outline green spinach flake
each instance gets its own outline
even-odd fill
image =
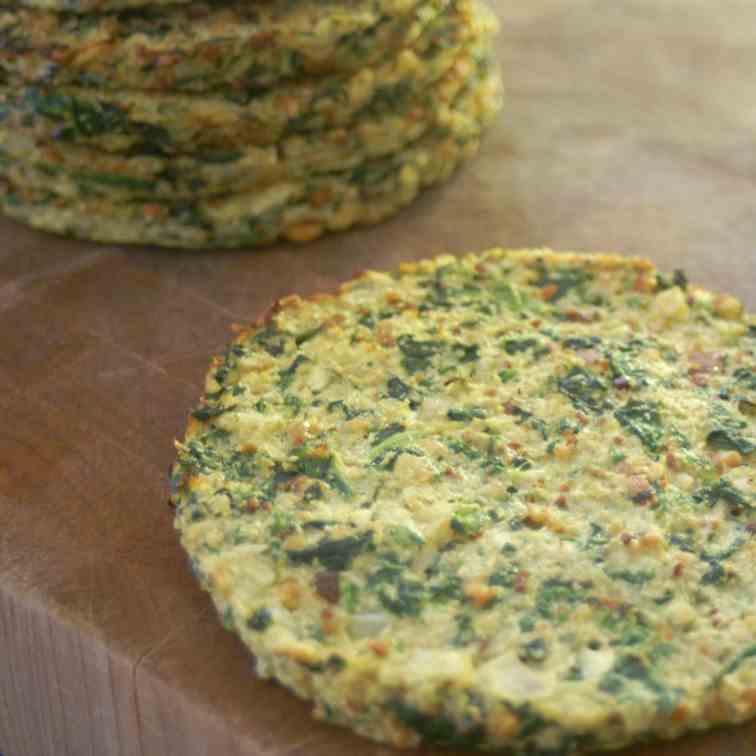
[[[609,407],[606,398],[608,389],[605,383],[589,370],[581,367],[573,367],[565,377],[557,380],[558,390],[570,399],[576,409],[599,414]]]
[[[297,473],[312,478],[322,480],[346,497],[351,497],[353,493],[349,485],[341,476],[336,469],[334,457],[330,454],[302,453],[299,457],[296,463],[295,469]]]
[[[630,400],[627,404],[615,411],[615,417],[621,425],[636,436],[647,450],[653,454],[658,454],[661,450],[661,443],[663,435],[662,419],[659,404],[655,402]]]
[[[745,457],[756,450],[756,445],[732,429],[725,429],[721,428],[710,432],[706,438],[707,447],[713,450],[717,450],[728,451],[733,450],[738,452]]]
[[[443,342],[431,340],[420,341],[415,339],[410,335],[401,335],[398,340],[398,346],[402,354],[401,363],[403,368],[410,374],[427,370],[431,364],[432,357],[440,351],[443,346]]]
[[[560,269],[549,271],[542,260],[537,265],[538,278],[534,284],[540,288],[554,287],[553,291],[548,298],[550,302],[557,302],[574,289],[580,295],[584,290],[588,282],[592,279],[592,273],[574,268]]]
[[[266,608],[260,608],[255,611],[247,621],[247,626],[252,630],[256,632],[263,632],[272,624],[273,620],[271,612]]]
[[[476,344],[468,344],[456,343],[452,345],[452,351],[456,359],[461,363],[477,362],[480,358],[480,347]]]
[[[338,572],[347,569],[355,558],[372,544],[372,532],[368,531],[357,536],[350,536],[340,539],[333,540],[326,537],[314,546],[301,549],[289,550],[285,552],[289,560],[297,565],[301,563],[310,564],[317,559],[326,569]]]
[[[278,385],[281,391],[286,391],[293,381],[297,370],[303,364],[310,360],[304,355],[298,355],[288,367],[279,371],[279,378]]]
[[[371,445],[374,447],[379,445],[389,438],[405,431],[406,429],[404,425],[400,423],[393,423],[385,428],[377,432],[372,440]]]
[[[518,340],[512,339],[505,341],[503,347],[507,354],[512,355],[523,353],[535,348],[539,345],[539,341],[534,338],[528,338]]]
[[[204,405],[196,409],[192,413],[192,417],[203,422],[220,416],[230,411],[233,411],[238,405],[234,405],[225,406],[219,405]]]
[[[286,334],[280,332],[275,324],[271,323],[254,336],[253,341],[261,347],[272,356],[276,357],[284,354],[286,343]]]
[[[693,494],[693,499],[700,503],[706,503],[713,507],[718,501],[722,500],[736,508],[744,507],[752,509],[752,505],[743,493],[741,492],[728,481],[722,478],[717,481],[709,485],[703,487]]]
[[[428,714],[400,699],[396,699],[388,705],[390,709],[401,723],[421,736],[424,741],[430,744],[454,748],[465,748],[474,749],[480,746],[485,740],[485,726],[472,719],[468,723],[458,724],[442,715],[438,714]]]
[[[486,419],[486,412],[480,408],[475,407],[467,409],[449,409],[447,412],[447,419],[457,422],[470,422],[474,419]]]
[[[481,532],[484,526],[486,519],[485,514],[478,509],[474,508],[465,508],[456,511],[452,516],[450,524],[453,531],[458,534],[469,537],[473,537]]]

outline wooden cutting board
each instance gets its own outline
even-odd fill
[[[683,266],[692,280],[735,293],[756,309],[756,4],[751,0],[625,0],[621,2],[535,0],[513,4],[494,0],[502,20],[501,59],[507,76],[507,109],[486,140],[483,153],[448,186],[431,192],[397,219],[377,229],[348,233],[305,247],[282,246],[262,252],[183,253],[93,245],[49,237],[0,221],[0,712],[0,751],[7,756],[390,756],[396,752],[311,720],[308,706],[277,686],[256,680],[246,651],[220,624],[191,576],[174,534],[165,486],[173,439],[183,431],[187,409],[197,400],[210,356],[228,341],[230,324],[256,318],[276,297],[331,288],[367,266],[382,269],[438,252],[537,245],[646,255],[667,270]],[[635,756],[754,756],[756,725],[633,750]]]

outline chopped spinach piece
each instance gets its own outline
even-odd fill
[[[485,738],[485,727],[481,724],[472,720],[464,726],[458,726],[451,720],[440,714],[429,714],[399,699],[390,702],[390,708],[401,723],[421,736],[424,741],[431,744],[455,748],[475,748],[481,745]]]
[[[358,323],[363,326],[372,330],[375,326],[375,319],[372,313],[368,313],[363,315],[358,319]]]
[[[255,611],[248,620],[247,624],[250,629],[259,632],[263,632],[271,625],[273,620],[271,612],[266,608],[260,608]]]
[[[353,583],[349,583],[340,586],[340,596],[346,610],[351,613],[355,611],[359,603],[360,587]]]
[[[560,269],[549,271],[541,260],[536,266],[539,278],[534,284],[542,289],[548,289],[547,299],[551,302],[557,302],[574,289],[580,293],[592,278],[592,273],[574,268]]]
[[[232,405],[227,406],[217,405],[205,405],[198,408],[192,412],[192,416],[196,419],[202,421],[206,421],[220,416],[227,412],[232,411],[239,405]]]
[[[288,367],[279,371],[279,379],[278,384],[280,389],[284,391],[289,388],[294,379],[297,370],[303,363],[310,361],[305,355],[298,355]]]
[[[244,355],[244,350],[242,346],[237,344],[234,344],[226,350],[223,356],[224,358],[222,365],[215,371],[214,377],[217,382],[222,385],[225,381],[229,373],[237,363],[237,358]]]
[[[564,614],[554,615],[555,607],[564,606],[572,606],[585,600],[586,589],[574,581],[557,578],[546,579],[540,586],[536,598],[536,611],[544,618],[567,619]]]
[[[482,454],[479,450],[461,439],[445,439],[445,444],[452,452],[464,455],[468,459],[472,460],[481,459]]]
[[[303,403],[301,399],[295,395],[290,393],[286,393],[284,397],[284,406],[288,407],[292,412],[293,416],[297,416],[301,410]]]
[[[514,379],[517,375],[517,372],[513,369],[505,369],[497,373],[502,383],[507,383]]]
[[[608,359],[614,385],[619,388],[634,388],[643,387],[648,385],[648,380],[645,372],[641,369],[635,366],[627,356],[620,351],[609,354]]]
[[[630,654],[626,654],[617,660],[610,671],[602,679],[598,687],[608,692],[617,693],[623,686],[623,681],[632,680],[640,682],[657,697],[660,709],[665,712],[673,710],[677,704],[680,692],[677,688],[671,690],[661,683],[654,679],[646,663],[641,657]]]
[[[481,419],[486,419],[486,413],[480,408],[474,407],[467,409],[451,409],[447,411],[447,415],[448,419],[458,422],[469,422],[476,418]]]
[[[590,533],[586,542],[586,548],[593,548],[608,544],[610,539],[605,530],[599,525],[595,523],[590,523],[591,533]]]
[[[397,434],[404,432],[406,429],[404,425],[400,423],[393,423],[376,433],[371,443],[374,447],[379,445],[387,439]]]
[[[499,586],[507,588],[511,588],[515,587],[516,579],[519,569],[516,565],[506,565],[508,566],[496,570],[491,574],[488,580],[489,585],[494,586]]]
[[[299,474],[296,470],[286,470],[279,462],[274,465],[273,474],[263,487],[260,493],[260,498],[265,501],[271,502],[275,499],[278,489],[285,485],[291,480]]]
[[[678,287],[684,291],[687,290],[688,282],[685,272],[679,269],[676,269],[671,278],[661,273],[657,273],[656,279],[657,285],[657,289],[661,291],[674,287]]]
[[[402,354],[401,363],[403,368],[410,374],[424,371],[430,366],[432,357],[439,352],[443,345],[443,342],[431,340],[419,341],[410,335],[401,335],[398,340],[398,346]]]
[[[310,487],[305,490],[304,496],[304,500],[308,502],[313,501],[318,501],[323,498],[323,489],[321,488],[319,483],[313,483]]]
[[[601,341],[600,337],[594,336],[589,338],[579,337],[573,337],[567,338],[562,341],[563,346],[575,350],[585,350],[593,348],[602,342]]]
[[[324,530],[331,526],[337,524],[333,521],[329,520],[314,519],[304,522],[301,527],[305,530]],[[319,487],[316,483],[315,485],[319,490]]]
[[[463,647],[468,645],[476,639],[471,615],[464,613],[456,616],[457,628],[457,632],[452,641],[452,645],[459,647]]]
[[[536,620],[531,616],[525,616],[521,617],[518,623],[519,628],[522,633],[526,633],[531,632],[535,629],[536,624]]]
[[[536,638],[521,645],[518,656],[521,661],[526,664],[541,664],[546,658],[548,654],[548,649],[545,640],[541,638]]]
[[[726,572],[720,563],[716,561],[711,561],[709,570],[701,577],[701,583],[705,585],[722,585],[727,581],[728,577]]]
[[[749,455],[756,450],[756,445],[749,440],[732,430],[724,429],[717,429],[709,433],[706,438],[706,444],[710,449],[719,450],[734,450],[745,456]]]
[[[180,460],[182,464],[191,469],[195,469],[204,473],[216,471],[221,471],[231,480],[239,481],[252,478],[256,474],[257,466],[253,456],[236,451],[226,456],[196,440],[192,440],[180,451]],[[210,434],[205,438],[210,438]]]
[[[486,517],[479,509],[473,508],[466,508],[456,511],[451,519],[450,525],[453,531],[458,534],[470,537],[474,536],[481,532],[485,523]]]
[[[462,596],[462,580],[456,575],[445,575],[439,582],[431,583],[429,589],[430,600],[435,603],[446,603],[452,600],[461,600]]]
[[[638,437],[646,449],[655,455],[661,451],[661,442],[663,435],[662,421],[659,404],[655,402],[629,400],[626,405],[615,411],[615,417],[622,426]]]
[[[269,527],[270,534],[275,537],[290,533],[296,529],[296,521],[292,514],[281,510],[276,509],[273,513],[271,523]]]
[[[335,461],[332,454],[311,453],[301,453],[296,463],[296,472],[305,476],[321,480],[327,483],[333,488],[345,496],[352,497],[352,490],[348,484],[341,476],[336,469]]]
[[[357,410],[350,407],[342,400],[328,402],[327,411],[331,413],[337,410],[341,410],[346,420],[351,420],[364,413],[362,410]]]
[[[610,406],[606,403],[607,385],[588,369],[580,367],[573,367],[565,377],[558,380],[557,384],[559,391],[567,396],[578,410],[583,410],[595,413],[601,413]]]
[[[406,579],[402,576],[399,576],[389,583],[382,583],[377,592],[378,598],[384,608],[393,613],[400,616],[411,616],[416,617],[421,614],[426,595],[426,591],[422,583],[416,580]]]
[[[255,335],[253,340],[272,356],[276,357],[281,355],[285,352],[286,335],[279,331],[275,323],[271,323]]]
[[[664,605],[668,603],[673,599],[675,595],[673,591],[668,589],[660,596],[654,599],[654,603],[658,605]]]
[[[618,571],[612,571],[607,573],[610,578],[627,582],[634,585],[642,586],[654,578],[655,573],[651,571],[640,571],[620,570]]]
[[[526,458],[521,456],[517,456],[512,461],[512,466],[516,469],[524,471],[532,469],[533,464]]]
[[[326,537],[314,546],[301,549],[289,550],[285,552],[291,562],[310,564],[317,559],[326,569],[337,572],[345,570],[350,566],[353,559],[372,544],[372,532],[368,531],[358,536],[350,536],[340,539],[333,540]]]
[[[297,460],[297,472],[312,478],[322,479],[325,480],[329,473],[333,463],[333,459],[332,455],[309,454],[304,454]]]
[[[756,369],[753,367],[743,367],[735,370],[733,374],[733,378],[738,385],[743,385],[746,389],[756,391]]]
[[[324,327],[323,325],[319,325],[296,336],[295,339],[296,346],[300,346],[313,338],[323,331]]]
[[[722,671],[718,676],[719,680],[728,675],[734,672],[745,662],[752,658],[756,657],[756,644],[753,644],[735,657]]]
[[[679,549],[686,552],[691,553],[695,550],[694,545],[694,540],[692,534],[687,534],[685,537],[677,534],[672,534],[669,538],[670,543]]]
[[[528,306],[529,299],[522,289],[510,283],[505,283],[494,286],[494,294],[497,300],[505,305],[510,309],[516,312],[520,312]]]
[[[420,533],[413,529],[402,525],[393,525],[388,530],[388,534],[393,541],[400,546],[407,547],[423,545],[425,540]]]
[[[371,465],[379,468],[385,470],[393,471],[399,457],[403,454],[409,454],[413,456],[424,456],[423,452],[418,449],[411,447],[401,448],[395,447],[391,447],[377,456],[371,461]]]
[[[456,343],[452,345],[452,351],[454,355],[460,363],[466,363],[478,361],[480,358],[480,347],[476,344],[472,344],[468,345],[460,343]]]
[[[508,355],[513,355],[528,351],[535,348],[539,343],[537,339],[531,338],[516,340],[512,339],[504,342],[504,349]]]
[[[698,502],[707,503],[713,507],[719,500],[723,500],[736,507],[742,507],[753,508],[745,496],[727,480],[721,478],[715,483],[713,483],[700,489],[693,494],[693,499]]]
[[[387,382],[388,392],[390,397],[399,400],[403,400],[409,396],[411,392],[411,388],[397,377],[391,377]]]

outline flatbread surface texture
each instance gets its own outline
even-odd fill
[[[314,703],[316,716],[401,747],[424,741],[456,747],[499,748],[503,753],[566,754],[744,720],[756,713],[756,622],[754,454],[756,450],[756,321],[735,298],[692,287],[681,273],[663,275],[643,260],[603,255],[497,251],[407,264],[392,273],[366,273],[332,295],[285,299],[213,361],[201,403],[193,412],[171,479],[177,526],[194,570],[227,625],[254,652],[259,675],[273,677]]]

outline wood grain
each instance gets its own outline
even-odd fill
[[[483,153],[449,185],[431,192],[398,218],[378,228],[331,237],[305,248],[282,246],[261,252],[187,253],[90,245],[46,236],[0,221],[0,546],[0,752],[9,756],[392,756],[396,752],[310,719],[308,706],[277,686],[255,679],[247,652],[221,625],[190,574],[177,542],[166,502],[166,470],[173,457],[172,439],[182,433],[187,410],[199,395],[210,355],[226,344],[232,322],[252,320],[281,295],[329,289],[368,266],[382,269],[443,251],[461,252],[495,245],[607,250],[648,256],[664,269],[684,267],[692,280],[736,293],[756,310],[756,108],[756,5],[752,1],[648,0],[507,3],[493,0],[504,25],[499,48],[507,82],[507,109],[486,140]],[[756,752],[756,724],[626,751],[625,756],[751,756]]]

